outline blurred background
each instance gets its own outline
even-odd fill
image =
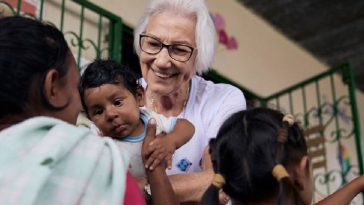
[[[290,0],[206,0],[216,27],[218,43],[215,61],[210,71],[202,76],[216,82],[230,83],[240,88],[247,98],[249,107],[266,106],[295,114],[305,131],[314,173],[315,193],[315,202],[336,190],[359,174],[363,174],[362,135],[364,115],[364,68],[364,37],[364,1],[356,0],[339,1],[317,0],[296,1]],[[0,16],[21,15],[51,22],[64,32],[66,38],[76,59],[81,72],[86,64],[97,58],[110,58],[129,65],[139,73],[139,63],[133,49],[133,29],[141,16],[147,0],[116,0],[0,0]],[[363,204],[363,198],[360,194],[351,204]],[[80,118],[79,125],[87,124],[84,118]]]

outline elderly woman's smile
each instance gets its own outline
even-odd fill
[[[152,91],[162,95],[169,95],[173,93],[183,92],[187,90],[188,84],[195,72],[195,57],[197,52],[195,48],[195,19],[185,15],[177,15],[172,12],[165,12],[151,17],[148,25],[144,33],[140,35],[140,40],[139,44],[142,51],[140,54],[140,63],[143,76]],[[177,24],[174,22],[180,22]]]
[[[181,73],[176,70],[172,70],[160,71],[156,69],[152,68],[151,69],[155,74],[157,76],[161,78],[170,78],[175,77],[179,74]]]

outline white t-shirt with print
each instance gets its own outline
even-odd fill
[[[186,173],[197,172],[201,170],[200,163],[204,149],[208,145],[210,138],[215,138],[220,127],[226,119],[236,112],[246,109],[246,102],[243,93],[237,88],[228,84],[216,84],[210,81],[207,81],[201,77],[197,76],[194,76],[191,83],[190,94],[185,110],[177,117],[187,119],[194,125],[195,129],[194,135],[187,143],[176,150],[173,156],[172,166],[171,170],[166,170],[168,175],[182,173]],[[145,81],[141,81],[144,83],[143,87],[147,87]]]

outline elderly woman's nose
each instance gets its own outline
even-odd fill
[[[171,61],[173,60],[170,56],[168,52],[168,49],[167,48],[163,48],[156,56],[155,62],[157,66],[161,68],[165,67],[169,67],[171,65]]]

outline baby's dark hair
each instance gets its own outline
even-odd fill
[[[94,62],[88,65],[81,77],[80,82],[79,89],[82,105],[86,113],[88,113],[87,107],[86,107],[84,99],[84,94],[86,90],[92,88],[99,87],[105,84],[120,84],[127,88],[135,97],[137,93],[137,90],[140,86],[138,82],[140,77],[137,73],[132,70],[127,66],[116,62],[112,60],[95,60]]]
[[[281,164],[288,170],[292,167],[299,164],[303,156],[307,155],[307,148],[302,130],[297,123],[290,125],[282,121],[284,115],[277,111],[266,108],[258,108],[250,110],[237,112],[225,121],[217,134],[217,138],[210,141],[210,150],[215,173],[221,174],[226,181],[222,187],[223,191],[233,199],[244,204],[246,203],[257,202],[278,195],[277,204],[304,204],[303,200],[299,197],[297,189],[289,177],[285,177],[278,182],[276,178],[272,175],[272,171],[276,164]],[[204,195],[201,204],[206,205],[218,204],[218,187],[211,185]]]
[[[0,83],[0,119],[6,116],[24,113],[29,105],[32,96],[39,96],[42,104],[49,110],[60,110],[64,107],[55,107],[50,104],[44,93],[44,82],[46,74],[52,67],[59,72],[60,77],[64,77],[67,72],[67,56],[69,53],[69,49],[62,33],[57,28],[52,25],[28,18],[18,16],[0,18],[0,74],[1,78]]]

